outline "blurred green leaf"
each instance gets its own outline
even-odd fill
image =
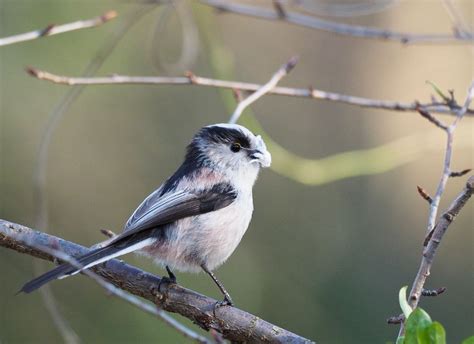
[[[439,322],[432,322],[429,326],[425,327],[418,327],[417,331],[418,344],[446,344],[446,336],[444,328]]]
[[[450,99],[441,91],[439,87],[432,82],[428,80],[425,82],[427,83],[432,86],[432,87],[435,91],[444,101],[448,102]]]
[[[410,315],[407,319],[405,323],[405,337],[404,344],[413,344],[430,343],[428,342],[419,342],[418,337],[418,331],[421,331],[432,324],[432,321],[430,317],[424,310],[420,308],[416,308]]]
[[[472,336],[470,337],[465,339],[462,343],[463,344],[474,344],[474,336]]]
[[[406,298],[406,294],[407,286],[403,286],[399,291],[399,303],[405,317],[406,318],[408,318],[410,315],[412,311],[412,309],[410,305],[408,303]]]

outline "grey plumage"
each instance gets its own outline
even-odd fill
[[[225,261],[236,248],[247,228],[253,211],[252,188],[260,168],[270,166],[271,158],[262,139],[254,135],[247,128],[237,125],[219,124],[202,128],[195,136],[188,146],[184,162],[170,178],[139,205],[125,225],[123,233],[110,240],[102,247],[96,249],[77,259],[83,268],[88,268],[118,256],[137,250],[153,258],[157,263],[182,271],[197,271],[204,269],[218,285],[229,304],[230,297],[221,284],[211,272]],[[68,264],[63,264],[25,284],[21,291],[28,293],[33,291],[50,281],[80,272],[78,269]]]

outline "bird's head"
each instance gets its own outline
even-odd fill
[[[269,167],[271,163],[271,157],[261,136],[256,136],[249,130],[241,125],[233,124],[214,124],[203,128],[197,133],[188,147],[186,159],[195,159],[205,165],[224,171],[258,171],[262,167]]]

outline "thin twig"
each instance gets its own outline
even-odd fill
[[[417,190],[420,196],[424,199],[430,204],[433,202],[432,198],[425,189],[420,186],[417,186]]]
[[[432,234],[427,245],[423,250],[422,258],[419,269],[412,286],[408,300],[409,305],[414,309],[416,308],[423,292],[423,287],[429,275],[437,249],[441,241],[449,226],[470,198],[474,192],[474,176],[471,176],[467,182],[465,187],[448,208],[439,218],[437,223],[432,232]],[[404,332],[404,327],[402,322],[399,334],[399,338]]]
[[[405,319],[405,317],[403,313],[397,316],[393,316],[387,319],[387,324],[402,324]]]
[[[97,274],[116,287],[152,302],[166,311],[178,313],[188,318],[205,330],[213,329],[222,334],[225,339],[237,342],[268,343],[310,343],[311,341],[270,323],[258,317],[243,311],[235,307],[222,307],[215,309],[216,300],[202,295],[175,284],[164,284],[157,290],[161,280],[158,276],[153,275],[118,260],[113,259],[104,264],[99,265],[91,269]],[[73,257],[78,257],[90,252],[87,248],[48,234],[31,229],[8,221],[0,220],[0,245],[31,256],[52,261],[56,258],[36,247],[44,247],[53,248]]]
[[[444,293],[447,289],[446,287],[439,287],[441,288],[433,289],[424,289],[423,287],[421,295],[424,296],[431,297],[435,297],[440,295]]]
[[[416,34],[399,32],[371,27],[346,24],[322,19],[312,16],[294,12],[286,11],[280,3],[280,10],[274,8],[270,9],[257,6],[242,4],[225,0],[200,0],[201,3],[215,8],[223,12],[229,12],[247,16],[270,20],[280,20],[292,24],[309,28],[347,36],[363,38],[387,40],[400,42],[406,44],[446,44],[457,43],[474,44],[474,39],[472,35],[462,34],[455,32],[448,34],[439,33],[433,34]],[[282,16],[280,11],[284,11],[285,16]]]
[[[469,169],[465,169],[461,171],[452,171],[449,176],[452,177],[459,177],[463,176],[473,170],[470,167]]]
[[[442,194],[443,194],[449,177],[451,173],[451,164],[452,150],[455,130],[459,122],[465,114],[474,96],[474,80],[470,86],[468,92],[464,105],[461,109],[456,112],[456,117],[452,124],[447,127],[443,128],[447,135],[446,149],[444,162],[442,175],[439,182],[436,193],[430,206],[430,211],[428,219],[427,232],[431,231],[434,227],[438,209]]]
[[[445,156],[442,175],[438,184],[436,193],[430,204],[427,231],[423,244],[423,251],[420,265],[409,295],[408,302],[412,309],[416,308],[419,302],[426,281],[430,273],[436,251],[448,227],[471,196],[474,189],[474,176],[470,177],[465,188],[461,193],[451,204],[447,211],[439,218],[435,226],[435,222],[441,197],[444,192],[447,182],[451,174],[451,163],[452,149],[455,129],[465,113],[474,97],[474,81],[472,81],[467,93],[463,107],[457,111],[455,120],[447,127],[441,127],[435,123],[430,118],[431,115],[426,117],[433,123],[445,131],[447,135]],[[402,323],[397,337],[400,338],[404,333],[404,324]]]
[[[318,16],[341,17],[351,17],[369,15],[385,11],[394,6],[399,4],[401,0],[380,0],[372,2],[366,2],[364,1],[352,3],[326,2],[313,1],[309,2],[305,1],[295,0],[290,2],[291,7],[296,8],[300,11],[306,12]]]
[[[463,36],[472,37],[471,28],[467,25],[465,20],[462,14],[456,6],[451,0],[442,0],[441,2],[447,11],[454,25],[454,30],[459,34],[457,35]]]
[[[429,121],[434,124],[438,127],[444,130],[447,130],[447,125],[442,122],[432,115],[429,111],[419,108],[417,110],[419,113],[421,115]]]
[[[140,300],[139,298],[127,293],[108,282],[102,277],[98,275],[90,269],[82,270],[83,266],[75,259],[69,255],[59,250],[50,248],[50,247],[39,245],[33,242],[28,243],[28,245],[33,248],[53,256],[62,262],[68,263],[69,264],[76,268],[81,269],[81,273],[85,274],[106,290],[108,294],[118,297],[133,305],[144,312],[149,313],[159,318],[168,325],[186,337],[191,339],[199,343],[211,344],[211,341],[191,330],[177,321],[160,308],[151,305]]]
[[[262,86],[243,100],[239,102],[228,123],[236,123],[245,109],[246,108],[258,99],[260,98],[274,88],[282,78],[286,76],[295,66],[298,60],[298,57],[292,57],[288,62],[281,66],[278,70],[267,83]]]
[[[161,85],[196,85],[208,87],[224,88],[249,92],[255,92],[263,86],[259,84],[215,79],[198,76],[188,71],[185,77],[135,76],[114,75],[103,77],[73,77],[58,75],[32,67],[28,67],[27,71],[30,75],[39,79],[59,84],[68,85],[113,85],[138,84]],[[403,103],[394,101],[380,100],[360,97],[324,91],[312,88],[300,88],[278,87],[278,86],[268,91],[268,94],[275,95],[300,97],[337,102],[368,108],[373,108],[404,112],[421,110],[436,113],[445,113],[454,114],[462,107],[454,103],[436,102],[421,104],[416,101],[409,103]],[[466,113],[470,115],[474,115],[474,109],[468,109]]]
[[[57,25],[51,24],[42,29],[37,30],[21,34],[0,38],[0,46],[4,46],[7,45],[36,39],[49,36],[63,33],[76,30],[90,28],[98,26],[103,24],[113,19],[117,16],[117,11],[107,11],[102,15],[91,19],[78,21],[61,25]]]

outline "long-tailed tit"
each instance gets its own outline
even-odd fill
[[[170,178],[144,200],[131,216],[124,228],[124,232],[83,256],[76,259],[83,269],[77,268],[65,263],[25,284],[21,291],[29,293],[52,280],[66,277],[114,258],[137,250],[149,256],[165,267],[169,275],[168,281],[175,282],[175,277],[171,270],[197,272],[202,269],[212,278],[224,296],[223,304],[232,304],[231,297],[212,271],[224,263],[236,248],[247,229],[252,216],[253,208],[252,189],[261,167],[270,167],[271,156],[260,136],[256,136],[243,126],[231,124],[217,124],[202,128],[194,137],[188,146],[184,162]]]

